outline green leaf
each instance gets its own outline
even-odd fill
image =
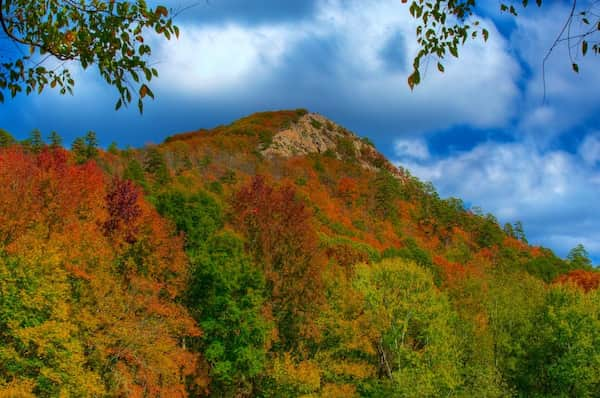
[[[577,63],[573,63],[572,66],[574,72],[579,73],[579,67]]]
[[[482,34],[485,42],[486,40],[487,42],[489,35],[489,33],[487,29],[482,29]]]
[[[439,62],[438,61],[437,66],[438,70],[443,73],[445,70],[444,66]]]
[[[587,52],[588,48],[588,42],[584,40],[582,42],[582,54],[585,56]]]

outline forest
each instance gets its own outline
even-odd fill
[[[223,126],[170,136],[162,143],[136,148],[119,148],[115,142],[103,150],[91,130],[65,149],[57,132],[44,139],[39,129],[19,143],[9,132],[0,129],[0,397],[529,397],[599,397],[600,389],[600,274],[580,244],[563,260],[547,248],[530,245],[520,221],[501,226],[494,216],[468,207],[458,198],[441,198],[434,187],[389,162],[370,141],[319,115],[299,109],[254,114]]]

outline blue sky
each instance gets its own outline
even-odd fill
[[[598,264],[600,260],[600,106],[597,100],[600,86],[599,60],[594,55],[579,59],[581,73],[572,73],[565,46],[555,50],[546,67],[546,102],[543,102],[542,60],[568,11],[566,1],[547,2],[541,10],[534,7],[516,18],[497,15],[498,2],[485,2],[478,15],[490,32],[489,42],[472,41],[462,50],[460,60],[448,60],[443,76],[432,67],[426,70],[423,83],[412,94],[405,83],[415,51],[414,23],[399,0],[325,0],[303,1],[258,0],[173,0],[161,2],[177,10],[196,4],[176,17],[183,34],[177,42],[154,41],[152,61],[162,74],[152,85],[158,100],[147,103],[143,117],[133,108],[114,112],[115,92],[100,81],[94,71],[75,71],[77,82],[74,96],[60,96],[50,90],[39,96],[21,97],[0,105],[0,126],[22,139],[34,128],[40,128],[45,135],[56,129],[68,143],[88,130],[95,130],[104,146],[114,140],[122,146],[159,142],[169,134],[225,124],[254,111],[303,107],[322,114],[364,136],[369,136],[386,156],[424,180],[432,181],[442,196],[455,196],[496,215],[502,223],[522,220],[530,242],[550,247],[563,257],[576,243],[583,243]]]

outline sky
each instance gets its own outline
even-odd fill
[[[313,0],[299,1],[261,0],[165,0],[161,2],[179,12],[175,21],[182,31],[179,41],[150,40],[153,50],[151,61],[161,74],[151,85],[158,99],[146,104],[143,116],[133,107],[115,112],[116,91],[102,82],[93,69],[82,71],[75,67],[76,86],[74,96],[61,96],[49,89],[41,95],[18,97],[0,105],[0,126],[19,138],[24,138],[36,127],[46,134],[56,129],[67,143],[93,129],[104,147],[114,141],[121,146],[161,142],[167,135],[229,123],[252,112],[303,107],[321,114],[363,136],[368,136],[385,156],[423,180],[432,182],[442,197],[456,197],[495,215],[501,223],[522,221],[530,243],[552,248],[561,257],[580,242],[585,246],[596,264],[600,264],[600,139],[600,70],[597,56],[575,56],[581,73],[573,73],[566,46],[555,48],[542,74],[542,61],[569,12],[567,1],[544,2],[543,8],[531,7],[516,18],[499,14],[499,1],[481,1],[476,17],[491,32],[487,43],[477,40],[468,42],[457,59],[447,59],[445,73],[438,73],[433,63],[424,69],[423,83],[411,92],[406,81],[416,49],[414,32],[416,24],[399,0]]]

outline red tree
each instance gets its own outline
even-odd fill
[[[247,185],[241,188],[235,196],[233,201],[234,219],[237,227],[243,231],[247,237],[247,244],[257,263],[261,264],[272,292],[273,309],[280,322],[280,333],[284,335],[291,331],[298,331],[302,333],[309,333],[310,325],[301,323],[308,318],[308,313],[314,311],[322,300],[321,266],[322,262],[318,250],[318,239],[312,224],[312,215],[303,202],[296,197],[295,190],[289,186],[275,188],[267,184],[264,177],[257,176]],[[285,323],[286,330],[282,330],[281,323]]]
[[[560,276],[555,279],[554,283],[569,284],[574,284],[582,289],[586,292],[600,288],[600,272],[593,271],[579,270],[573,270],[568,273]]]

